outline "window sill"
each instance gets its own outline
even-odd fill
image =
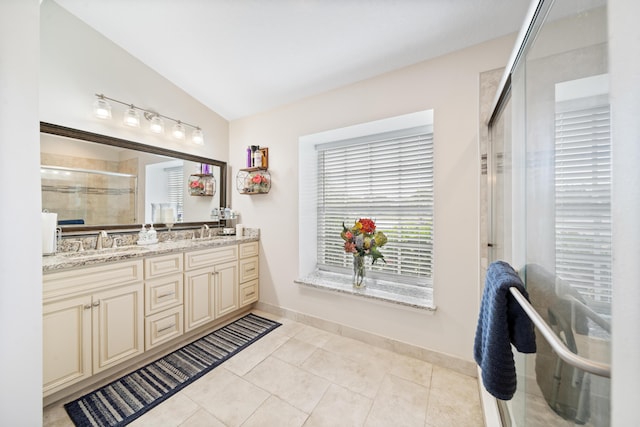
[[[354,288],[351,282],[351,277],[343,274],[323,271],[317,271],[309,275],[294,281],[296,283],[315,288],[332,291],[383,301],[429,311],[435,311],[436,308],[433,303],[433,294],[432,289],[424,288],[418,288],[387,281],[372,278],[368,278],[367,287],[360,289]]]

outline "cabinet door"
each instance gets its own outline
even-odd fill
[[[215,265],[215,312],[217,318],[238,309],[239,305],[238,290],[238,262],[229,262]]]
[[[211,269],[201,269],[186,273],[184,282],[185,292],[185,333],[215,319],[214,306],[214,289]]]
[[[46,396],[67,386],[91,376],[91,296],[81,296],[43,305],[43,391]]]
[[[144,352],[143,283],[137,283],[94,294],[92,303],[93,327],[93,370],[94,374],[141,353]]]

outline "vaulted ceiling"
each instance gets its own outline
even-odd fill
[[[106,1],[70,0],[55,0],[58,4],[133,55],[208,107],[230,120],[247,116],[463,48],[518,31],[529,8],[529,0],[181,0],[110,0]]]

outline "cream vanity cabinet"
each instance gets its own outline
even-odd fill
[[[45,396],[144,352],[143,279],[143,260],[136,260],[43,274],[43,383]]]
[[[183,334],[184,330],[183,295],[183,252],[166,255],[144,258],[145,277],[144,296],[145,306],[144,310],[145,318],[145,350],[149,350]]]
[[[239,305],[242,307],[257,301],[259,297],[259,285],[258,281],[259,273],[259,246],[257,241],[255,242],[243,243],[239,245],[239,268],[240,272],[239,285],[240,298]]]
[[[231,245],[222,247],[188,252],[184,253],[184,276],[185,298],[184,308],[185,322],[185,332],[190,331],[208,323],[217,318],[239,309],[238,286],[238,245]]]

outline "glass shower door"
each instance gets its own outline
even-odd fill
[[[558,0],[543,10],[544,23],[530,39],[522,57],[512,72],[510,99],[490,128],[491,240],[490,261],[501,259],[508,261],[519,271],[526,285],[533,306],[569,350],[585,358],[610,364],[611,278],[612,253],[611,238],[611,150],[608,89],[606,7],[605,2],[587,2],[576,0]],[[583,371],[560,359],[544,337],[536,330],[538,351],[532,355],[516,354],[518,389],[512,401],[502,403],[503,424],[521,426],[563,426],[572,425],[609,426],[610,418],[609,379]]]

